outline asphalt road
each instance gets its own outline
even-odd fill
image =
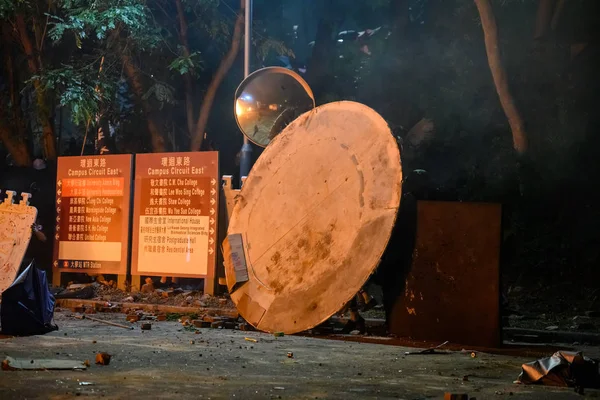
[[[198,333],[185,329],[178,322],[153,322],[151,331],[142,331],[136,322],[134,331],[113,327],[87,320],[75,320],[65,311],[56,313],[56,320],[61,330],[42,336],[0,339],[0,356],[30,359],[50,358],[83,361],[90,360],[92,364],[86,371],[0,371],[0,399],[65,399],[79,396],[125,399],[161,398],[168,399],[202,398],[207,399],[316,399],[366,399],[408,399],[443,398],[445,392],[466,393],[478,399],[509,397],[513,399],[577,399],[582,398],[569,389],[517,385],[512,382],[519,376],[521,364],[533,360],[529,358],[478,353],[476,358],[460,352],[437,355],[404,355],[409,349],[401,347],[294,336],[275,337],[267,334],[229,330],[200,329]],[[113,356],[109,366],[94,365],[96,352],[108,352]],[[126,323],[123,315],[96,314],[95,317]],[[599,391],[586,391],[588,396],[600,398]],[[288,357],[288,352],[293,352],[293,358]]]

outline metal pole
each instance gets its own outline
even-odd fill
[[[245,38],[244,47],[244,79],[250,74],[250,53],[252,29],[252,0],[245,0],[245,33],[244,40]],[[241,185],[241,178],[247,176],[250,172],[252,160],[252,147],[247,137],[244,135],[244,140],[240,155],[240,187]]]
[[[250,74],[250,51],[252,31],[252,0],[245,0],[245,34],[244,38],[245,42],[244,47],[244,79]]]

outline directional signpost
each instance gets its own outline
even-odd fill
[[[93,274],[118,274],[119,286],[124,287],[127,265],[129,230],[129,220],[132,155],[107,155],[105,156],[63,157],[58,158],[56,202],[56,228],[54,252],[53,275],[54,285],[60,285],[60,274],[64,272],[75,272]]]
[[[218,152],[140,154],[136,156],[132,254],[132,275],[137,278],[137,285],[141,275],[180,277],[205,278],[205,293],[212,293],[214,289],[217,231],[219,187]]]

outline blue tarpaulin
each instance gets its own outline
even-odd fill
[[[43,334],[59,329],[53,322],[55,299],[49,290],[45,272],[36,268],[32,261],[14,281],[11,286],[2,293],[2,301],[0,305],[0,320],[3,334],[22,336]]]

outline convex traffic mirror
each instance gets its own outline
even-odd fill
[[[234,112],[238,126],[245,136],[252,142],[261,147],[265,147],[290,123],[302,114],[314,108],[315,104],[314,96],[309,86],[297,73],[282,67],[268,67],[250,74],[240,85],[236,91],[235,96]]]

